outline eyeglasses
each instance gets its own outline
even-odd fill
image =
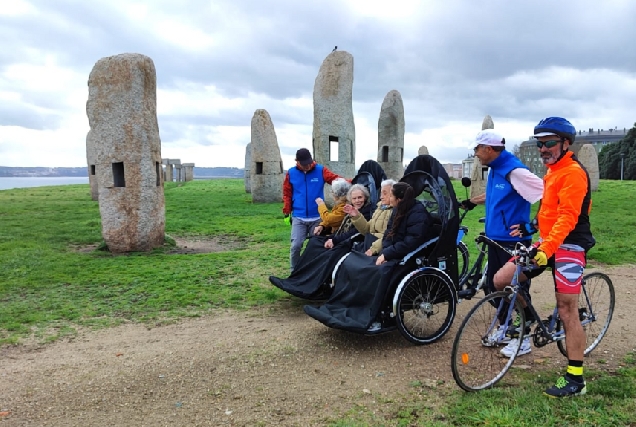
[[[475,147],[474,146],[474,150],[475,154],[477,152],[479,148],[483,147],[485,145],[480,145],[482,144],[478,145]]]
[[[556,145],[562,141],[558,140],[554,140],[542,141],[537,140],[536,143],[536,144],[539,149],[543,147],[544,146],[547,148],[552,148],[556,146]]]

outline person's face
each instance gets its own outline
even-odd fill
[[[390,185],[386,185],[381,188],[380,200],[383,205],[388,205],[390,204],[391,190],[392,186]]]
[[[304,166],[299,163],[301,162],[297,162],[297,167],[301,170],[305,172],[307,172],[311,169],[312,163],[308,164],[309,165],[304,165]]]
[[[474,150],[475,157],[476,157],[480,160],[481,164],[486,165],[493,161],[496,157],[496,153],[491,146],[487,145],[479,144]]]
[[[363,205],[364,207],[365,200],[364,193],[360,190],[356,190],[352,191],[350,196],[351,200],[351,204],[357,209],[360,209]]]
[[[547,136],[536,138],[543,145],[539,148],[539,152],[542,162],[546,165],[551,165],[555,163],[558,159],[563,149],[567,148],[568,142],[561,142],[560,137],[554,135]]]
[[[397,198],[391,191],[390,196],[389,204],[395,208],[401,200],[402,199]]]

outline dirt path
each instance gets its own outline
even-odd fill
[[[226,312],[152,329],[135,324],[94,332],[83,333],[71,341],[42,346],[32,345],[0,348],[0,411],[11,412],[0,418],[1,426],[186,426],[323,425],[332,414],[340,414],[359,404],[385,411],[392,406],[383,400],[416,392],[434,404],[435,396],[457,389],[450,372],[449,356],[453,338],[462,316],[456,318],[452,329],[439,343],[420,347],[409,344],[398,332],[372,337],[363,336],[327,328],[305,315],[297,302],[280,306],[243,312]],[[609,332],[599,347],[586,361],[587,365],[611,370],[620,365],[625,354],[636,349],[636,327],[630,315],[636,305],[636,267],[604,268],[612,278],[617,294],[617,306]],[[563,367],[565,360],[552,344],[520,358],[517,364]],[[540,278],[533,283],[533,297],[537,307],[548,307],[552,297],[550,283]],[[474,303],[466,301],[460,305],[460,313],[465,313]]]

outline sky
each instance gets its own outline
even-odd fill
[[[336,45],[354,57],[353,107],[356,141],[356,167],[369,158],[377,160],[379,107],[389,90],[400,91],[405,109],[405,164],[424,146],[443,163],[458,163],[470,153],[469,147],[487,113],[510,147],[527,139],[538,120],[550,116],[565,116],[579,129],[631,128],[636,121],[636,2],[629,0],[482,0],[383,0],[178,0],[0,0],[0,166],[86,166],[86,136],[90,128],[86,114],[89,74],[99,59],[123,53],[140,53],[153,59],[157,75],[157,112],[163,158],[175,158],[204,167],[245,167],[245,147],[250,141],[250,121],[256,109],[267,109],[272,119],[285,168],[293,166],[297,148],[312,148],[313,88],[321,64]]]

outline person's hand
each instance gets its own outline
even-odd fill
[[[343,209],[345,213],[351,216],[351,217],[355,217],[359,216],[359,211],[353,206],[349,204],[346,204]]]
[[[315,202],[319,205],[324,203],[324,200],[321,198],[319,197],[315,199]]]
[[[323,230],[324,227],[321,225],[319,225],[314,228],[313,233],[315,235],[320,235],[320,234]]]
[[[471,199],[466,199],[460,203],[460,206],[464,209],[469,211],[475,208],[477,205],[469,200]]]
[[[367,256],[373,256],[373,250],[371,249],[369,249],[363,253]]]
[[[542,251],[536,248],[532,248],[529,253],[530,256],[533,260],[538,266],[542,267],[547,265],[548,261],[547,255]]]
[[[288,225],[291,225],[291,216],[288,214],[284,214],[284,223]]]
[[[324,244],[324,246],[326,249],[330,249],[333,248],[333,241],[332,239],[328,239]]]
[[[375,265],[380,265],[386,262],[386,261],[383,254],[377,258]]]
[[[536,226],[537,225],[536,220],[534,220],[528,223],[522,223],[517,225],[518,233],[519,237],[526,237],[531,236],[537,232],[538,230]]]

